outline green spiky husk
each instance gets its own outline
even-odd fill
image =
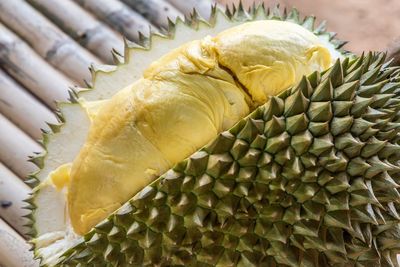
[[[223,133],[213,142],[176,166],[144,189],[118,211],[87,234],[82,242],[66,252],[60,266],[198,266],[397,266],[396,254],[400,251],[400,195],[398,190],[400,181],[400,136],[400,68],[393,68],[383,64],[385,54],[370,54],[354,60],[337,61],[333,67],[324,73],[315,73],[301,81],[299,85],[270,100],[230,130]]]

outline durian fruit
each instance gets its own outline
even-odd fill
[[[96,69],[92,68],[94,77],[91,89],[80,93],[71,92],[71,103],[60,103],[61,112],[60,117],[63,123],[59,125],[51,125],[53,133],[44,135],[44,144],[47,150],[46,155],[40,155],[32,159],[41,169],[39,173],[32,175],[28,181],[32,186],[36,186],[31,199],[27,200],[28,207],[32,212],[28,217],[31,221],[31,233],[36,257],[41,259],[43,265],[52,265],[59,260],[59,254],[75,244],[78,237],[70,227],[65,209],[66,205],[65,192],[59,192],[48,182],[63,183],[64,177],[55,182],[48,179],[55,175],[62,177],[68,170],[68,164],[74,160],[85,141],[89,129],[91,112],[96,110],[96,104],[112,96],[121,89],[141,78],[144,69],[148,68],[150,64],[171,50],[191,40],[201,39],[207,35],[214,35],[226,29],[250,20],[259,20],[263,19],[284,20],[296,23],[315,33],[330,51],[334,58],[342,58],[345,54],[340,48],[344,43],[334,39],[334,34],[325,32],[324,25],[314,28],[314,18],[310,16],[301,21],[296,10],[289,13],[280,14],[278,9],[264,13],[263,8],[253,9],[249,14],[241,8],[226,16],[219,11],[214,10],[210,24],[199,19],[195,16],[188,22],[189,28],[180,21],[172,28],[171,39],[161,36],[152,36],[148,39],[143,39],[142,47],[129,43],[125,52],[125,59],[116,53],[113,53],[118,63],[116,67],[109,66]],[[100,260],[98,264],[102,266],[105,262]],[[123,263],[117,263],[120,267]]]
[[[291,89],[273,97],[231,129],[220,134],[216,140],[177,165],[144,189],[114,214],[86,234],[83,241],[66,252],[59,266],[311,266],[397,266],[396,256],[400,249],[399,207],[400,159],[399,133],[400,129],[400,68],[389,67],[383,63],[385,54],[370,54],[351,60],[339,60],[328,70],[322,73],[316,72]]]

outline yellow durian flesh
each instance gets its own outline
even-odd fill
[[[237,121],[245,116],[256,106],[264,102],[268,95],[275,95],[297,82],[301,77],[314,71],[328,68],[332,62],[328,49],[322,46],[316,36],[299,26],[289,22],[271,21],[248,22],[221,33],[214,38],[210,37],[188,43],[172,51],[151,65],[145,72],[143,78],[118,93],[98,109],[93,119],[87,140],[73,164],[68,189],[68,209],[71,223],[76,233],[83,234],[119,207],[141,189],[175,164],[188,156],[213,139],[220,132],[229,128]]]
[[[329,50],[321,44],[317,36],[300,25],[288,22],[270,20],[268,21],[258,21],[242,24],[227,30],[217,35],[214,39],[216,48],[220,64],[229,69],[236,75],[238,79],[249,91],[254,101],[259,104],[265,103],[268,96],[275,95],[288,88],[295,83],[300,80],[303,75],[309,74],[315,71],[321,71],[327,69],[331,64],[331,56]]]
[[[60,166],[49,174],[51,180],[51,184],[53,184],[58,190],[62,190],[66,185],[68,185],[70,177],[71,165],[71,163],[67,163]]]

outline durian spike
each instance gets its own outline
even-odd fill
[[[139,41],[139,32],[147,36],[150,35],[149,25],[153,31],[157,33],[158,29],[139,14],[130,8],[125,4],[117,0],[73,0],[89,11],[97,16],[98,18],[106,23],[115,30],[121,33],[123,36],[132,41]],[[123,50],[121,53],[123,54]]]
[[[93,63],[101,63],[98,59],[80,46],[68,36],[60,30],[40,13],[23,0],[17,0],[13,1],[0,1],[0,21],[24,39],[35,49],[39,55],[56,68],[60,70],[72,79],[79,83],[84,79],[88,79],[90,74],[87,70],[87,66]]]
[[[25,225],[29,222],[23,217],[29,214],[29,212],[23,208],[27,204],[23,201],[28,198],[31,189],[25,184],[12,172],[5,166],[0,162],[0,195],[1,196],[0,203],[0,218],[6,221],[8,224],[13,226],[20,235],[25,235],[28,229]]]
[[[0,218],[0,266],[25,266],[34,267],[39,266],[39,262],[33,260],[33,254],[30,250],[30,245],[17,233],[6,223]]]
[[[174,22],[179,16],[182,20],[185,16],[171,4],[163,0],[121,0],[126,4],[139,13],[143,16],[153,24],[159,28],[168,29],[168,18]]]
[[[238,0],[230,1],[224,0],[222,1],[217,1],[219,4],[225,8],[227,12],[233,12],[233,13],[237,11],[239,6],[243,6],[241,7],[243,10],[250,11],[255,7],[262,7],[264,10],[265,5],[265,1],[259,0],[254,1]]]
[[[68,96],[67,88],[73,83],[70,80],[53,68],[44,60],[35,53],[31,48],[8,29],[0,23],[0,45],[3,51],[0,54],[0,60],[8,64],[3,64],[4,69],[15,79],[22,84],[29,90],[39,98],[43,100],[48,106],[54,109],[56,108],[55,100],[67,100]],[[24,62],[24,64],[19,63]]]
[[[36,9],[40,11],[60,27],[63,31],[68,33],[72,38],[92,52],[108,64],[113,64],[113,58],[110,52],[113,48],[119,52],[123,52],[123,46],[122,37],[94,18],[93,16],[71,0],[57,1],[46,0],[42,1],[36,0],[28,0]]]
[[[120,53],[117,51],[113,49],[111,52],[112,54],[113,60],[115,65],[120,65],[124,63],[124,58],[122,53]],[[125,41],[124,42],[125,44]]]
[[[4,116],[0,114],[0,127],[1,131],[0,138],[0,161],[6,165],[20,177],[24,177],[38,169],[33,163],[27,161],[32,152],[37,153],[43,153],[43,148],[8,120]]]
[[[42,134],[41,129],[50,130],[49,126],[45,123],[57,124],[58,123],[57,119],[51,111],[45,106],[30,94],[25,91],[27,90],[17,83],[3,71],[0,68],[0,112],[11,120],[15,124],[17,125],[27,133],[34,139],[37,140],[41,138]]]

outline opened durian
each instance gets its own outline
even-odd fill
[[[116,67],[94,71],[93,89],[72,96],[72,103],[61,103],[63,125],[53,127],[54,133],[46,137],[47,154],[36,159],[42,170],[29,181],[35,186],[32,198],[28,200],[31,210],[32,232],[35,254],[45,266],[357,266],[396,266],[400,235],[398,208],[400,197],[398,190],[400,150],[398,144],[400,97],[400,69],[384,65],[385,55],[372,53],[362,57],[350,56],[339,49],[343,45],[321,27],[315,30],[312,16],[300,21],[297,11],[282,15],[277,11],[264,13],[262,8],[246,13],[241,9],[227,16],[214,9],[211,25],[195,18],[189,27],[177,21],[174,39],[154,36],[142,45],[150,43],[146,50],[128,44],[124,61]]]

